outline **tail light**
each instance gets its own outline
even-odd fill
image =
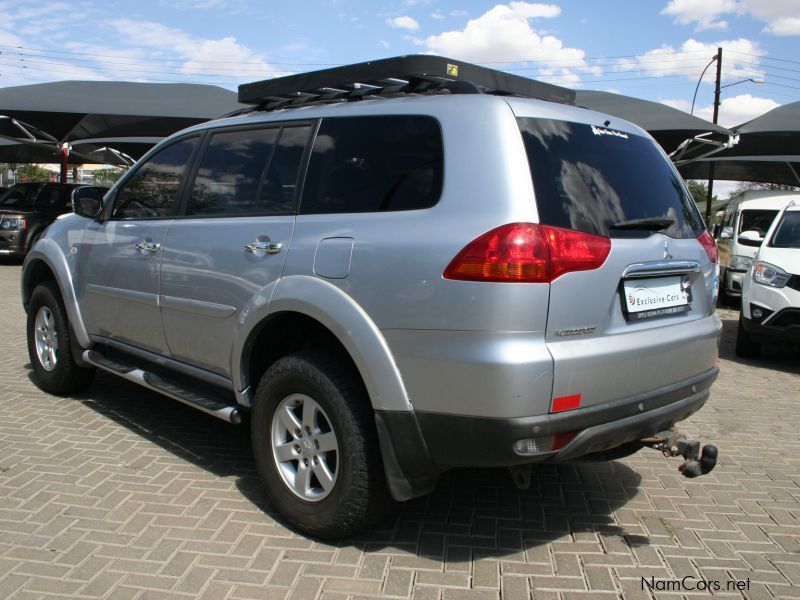
[[[718,250],[715,241],[708,230],[704,230],[697,238],[703,247],[712,263],[718,263]]]
[[[529,223],[513,223],[499,227],[480,236],[465,247],[449,264],[443,275],[446,279],[492,282],[551,282],[561,275],[572,271],[591,270],[598,268],[604,263],[610,251],[611,243],[609,238],[561,228]]]

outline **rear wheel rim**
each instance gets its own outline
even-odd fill
[[[339,452],[338,440],[330,419],[319,403],[306,394],[291,394],[280,402],[272,418],[271,448],[276,468],[287,488],[297,497],[308,502],[317,502],[328,496],[334,488],[339,470]]]
[[[51,310],[46,306],[42,306],[37,313],[35,321],[35,337],[36,355],[42,367],[47,371],[52,372],[56,367],[57,362],[58,340],[58,335],[55,324],[55,319]]]

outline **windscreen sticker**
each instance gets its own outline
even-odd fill
[[[629,137],[627,134],[620,131],[592,125],[591,128],[594,135],[601,136],[611,136],[618,137],[626,139]]]

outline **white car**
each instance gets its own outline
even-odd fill
[[[793,201],[779,213],[765,236],[762,244],[755,257],[751,268],[744,279],[742,289],[742,302],[736,346],[736,354],[743,357],[754,357],[760,354],[762,343],[768,341],[782,341],[796,344],[800,342],[800,206]]]

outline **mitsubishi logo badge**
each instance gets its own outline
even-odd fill
[[[673,257],[669,250],[668,242],[666,240],[664,243],[664,259],[672,259]]]

